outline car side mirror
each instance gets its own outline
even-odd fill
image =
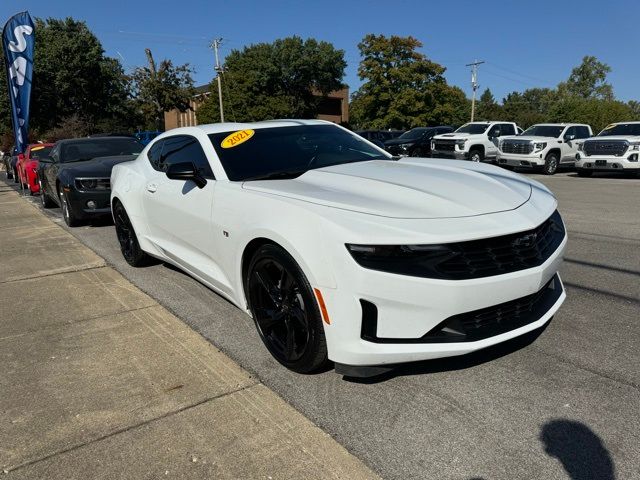
[[[576,136],[574,135],[566,135],[564,138],[565,141],[570,141],[574,140]]]
[[[199,188],[203,189],[207,182],[205,178],[200,175],[195,168],[194,164],[191,162],[183,162],[179,163],[171,164],[167,167],[166,175],[169,179],[176,180],[192,180]]]

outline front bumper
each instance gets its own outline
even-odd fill
[[[469,156],[469,152],[462,151],[458,150],[441,150],[433,149],[431,153],[431,158],[442,158],[462,160],[467,160]]]
[[[505,165],[513,167],[533,168],[543,166],[545,162],[542,153],[530,154],[512,154],[500,152],[497,155],[497,161],[498,165]]]
[[[566,297],[558,272],[566,246],[566,234],[561,244],[551,256],[540,266],[507,274],[468,280],[440,280],[399,275],[364,269],[350,259],[341,265],[339,278],[345,278],[336,289],[323,289],[322,292],[332,323],[325,328],[330,359],[337,363],[358,366],[386,365],[467,354],[511,339],[541,327],[552,318]],[[461,341],[433,340],[424,336],[453,317],[481,311],[536,294],[547,288],[552,282],[556,296],[524,324],[515,324],[514,328],[475,340]],[[371,308],[369,304],[375,305],[375,328],[371,330]]]
[[[110,190],[90,191],[79,191],[74,188],[67,192],[67,196],[68,206],[76,217],[80,219],[85,219],[111,214],[110,201]],[[95,203],[94,209],[87,204],[91,201]]]
[[[579,153],[579,158],[576,158],[576,168],[595,171],[636,171],[640,171],[640,160],[632,161],[628,159],[629,154],[625,157],[601,156],[583,156]]]

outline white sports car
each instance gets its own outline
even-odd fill
[[[144,265],[152,256],[177,266],[252,316],[263,343],[278,361],[296,372],[311,372],[334,360],[337,372],[349,375],[371,375],[392,364],[464,354],[502,342],[544,326],[566,298],[558,272],[568,238],[553,195],[540,183],[494,166],[461,161],[410,158],[398,161],[371,143],[341,127],[317,120],[287,120],[240,124],[227,123],[175,129],[162,134],[149,144],[136,160],[114,166],[111,179],[113,216],[123,255],[131,266]]]

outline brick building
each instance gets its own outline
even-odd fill
[[[349,118],[349,89],[346,87],[340,90],[332,92],[325,98],[323,98],[319,106],[319,113],[317,118],[339,123],[348,122]],[[210,94],[210,90],[209,85],[204,85],[196,88],[196,92],[190,103],[191,109],[185,112],[181,112],[175,109],[165,113],[165,130],[181,127],[198,125],[197,116],[197,109]],[[229,117],[224,120],[231,120]]]

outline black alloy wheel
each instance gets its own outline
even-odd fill
[[[75,227],[80,224],[79,220],[75,217],[68,204],[68,201],[62,186],[61,184],[59,187],[59,194],[60,204],[65,222],[69,227]]]
[[[311,373],[324,367],[328,363],[326,343],[321,315],[313,291],[300,267],[290,255],[280,247],[273,245],[264,245],[256,253],[250,263],[245,284],[250,308],[259,334],[264,344],[277,361],[288,368],[299,373]]]
[[[141,249],[135,232],[124,207],[119,201],[116,201],[113,208],[114,220],[117,237],[120,244],[121,251],[124,258],[128,264],[134,267],[138,267],[145,266],[151,263],[151,257]]]
[[[559,164],[559,159],[557,153],[551,153],[546,156],[545,161],[543,168],[543,172],[547,175],[554,175],[557,171]]]
[[[41,179],[39,179],[38,182],[39,184],[40,198],[43,208],[50,208],[54,206],[54,203],[49,197],[46,193],[43,183]]]

